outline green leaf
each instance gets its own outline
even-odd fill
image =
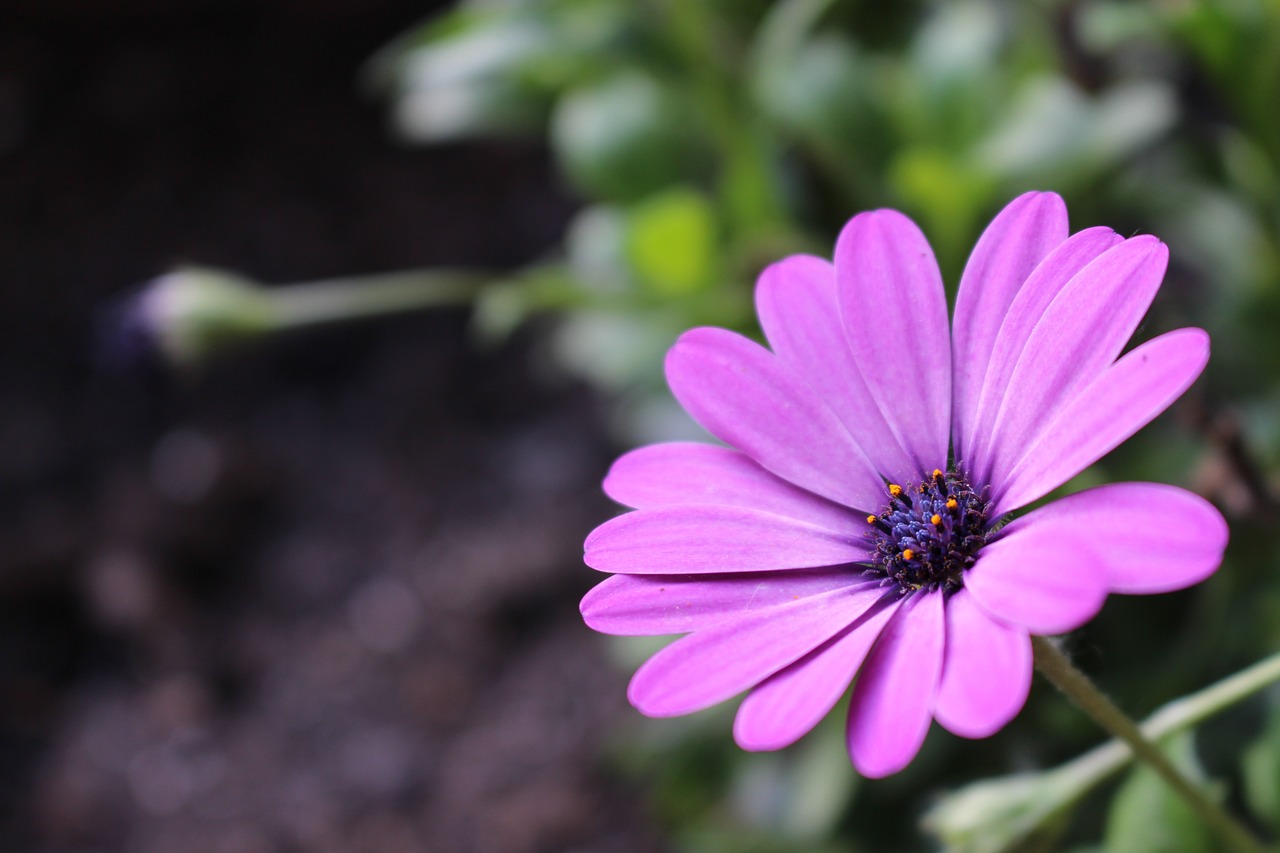
[[[409,140],[437,142],[484,134],[506,133],[534,128],[546,110],[546,101],[520,80],[521,68],[553,50],[554,34],[543,24],[530,18],[495,14],[458,14],[444,20],[450,25],[440,27],[426,43],[395,57],[393,75],[397,90],[394,104],[396,129]]]
[[[593,205],[579,212],[571,222],[565,236],[565,247],[570,267],[585,289],[600,296],[621,295],[630,290],[630,264],[626,255],[627,225],[626,215],[621,209],[606,205]]]
[[[663,297],[678,297],[704,288],[714,281],[716,261],[716,224],[715,213],[707,196],[687,188],[679,188],[651,197],[631,210],[626,241],[626,256],[639,282],[648,289]]]
[[[1080,183],[1113,167],[1166,132],[1177,118],[1175,95],[1164,82],[1135,82],[1116,85],[1093,98],[1064,78],[1053,76],[1029,79],[1003,120],[976,149],[975,162],[985,171],[1003,178],[1026,181],[1048,179],[1059,184]]]
[[[1219,849],[1216,838],[1184,801],[1152,770],[1142,764],[1133,770],[1118,791],[1112,803],[1105,834],[1104,849],[1109,853],[1132,853],[1137,850],[1146,853],[1212,853]],[[1215,796],[1195,755],[1193,733],[1184,733],[1172,737],[1165,742],[1165,750],[1174,765],[1195,784]]]
[[[992,178],[954,157],[946,150],[929,146],[903,148],[890,167],[890,181],[897,195],[905,201],[910,209],[918,213],[934,247],[947,280],[956,280],[953,275],[959,271],[978,226],[977,219],[986,206],[996,186]]]
[[[1257,741],[1247,748],[1242,757],[1242,767],[1245,799],[1253,813],[1273,829],[1280,827],[1280,706],[1273,703],[1266,730]]]
[[[588,196],[605,200],[632,202],[699,172],[705,158],[695,115],[679,92],[642,72],[634,69],[592,85],[573,90],[559,101],[552,119],[551,140],[562,167],[571,181]]]

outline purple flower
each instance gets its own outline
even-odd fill
[[[635,509],[600,526],[586,540],[586,563],[612,576],[583,598],[583,618],[596,631],[628,635],[688,634],[647,660],[630,682],[629,699],[643,714],[661,717],[691,713],[750,690],[737,711],[734,738],[747,750],[781,749],[806,733],[837,703],[857,674],[848,715],[847,744],[854,766],[875,778],[902,770],[918,752],[933,718],[961,737],[986,737],[1004,726],[1026,702],[1032,671],[1030,635],[1069,632],[1097,614],[1108,592],[1158,593],[1199,583],[1218,567],[1228,537],[1224,519],[1205,499],[1166,484],[1118,483],[1079,492],[1004,522],[1103,456],[1169,406],[1197,377],[1208,359],[1209,339],[1201,329],[1177,329],[1120,355],[1160,286],[1168,249],[1151,235],[1125,239],[1101,226],[1069,235],[1065,204],[1052,193],[1028,193],[1008,204],[982,235],[963,273],[951,326],[938,266],[920,229],[898,211],[880,210],[858,215],[841,231],[833,263],[809,255],[786,258],[761,273],[755,302],[771,351],[725,329],[696,328],[680,337],[665,361],[668,382],[684,409],[729,447],[676,442],[640,448],[618,459],[603,484],[610,497]]]

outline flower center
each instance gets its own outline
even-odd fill
[[[977,554],[987,540],[989,501],[973,489],[964,475],[954,470],[935,469],[923,483],[906,487],[888,484],[889,502],[880,515],[869,515],[866,520],[874,529],[869,534],[875,550],[871,571],[897,583],[904,592],[925,589],[957,589],[963,585],[962,573],[975,563]]]

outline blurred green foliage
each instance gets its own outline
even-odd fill
[[[1280,1],[1262,0],[877,2],[873,0],[469,0],[405,36],[371,61],[367,80],[390,101],[397,132],[422,143],[511,135],[545,139],[565,179],[584,202],[559,254],[486,289],[476,309],[480,332],[499,336],[534,314],[557,313],[553,350],[563,364],[618,394],[631,440],[678,433],[660,377],[661,354],[683,328],[711,323],[752,332],[751,285],[761,266],[792,251],[828,254],[839,226],[856,211],[887,205],[908,212],[927,232],[952,287],[985,221],[1011,197],[1028,189],[1051,189],[1065,196],[1077,229],[1104,223],[1123,233],[1154,232],[1172,248],[1172,267],[1142,337],[1192,323],[1209,329],[1216,349],[1209,371],[1185,401],[1084,477],[1149,479],[1186,484],[1219,502],[1232,524],[1233,544],[1223,570],[1201,589],[1155,599],[1116,598],[1076,640],[1082,662],[1135,716],[1256,659],[1280,646],[1280,571],[1273,483],[1280,460],[1280,40]],[[721,714],[637,726],[615,756],[621,768],[653,781],[655,807],[679,844],[693,850],[923,849],[915,819],[930,797],[977,776],[1050,766],[1097,742],[1098,732],[1056,697],[1038,689],[1020,719],[990,741],[971,743],[935,731],[919,759],[901,775],[873,785],[853,781],[831,722],[782,757],[736,754]],[[1193,817],[1141,772],[1087,800],[1055,829],[1064,845],[1094,844],[1107,851],[1212,849]],[[1280,726],[1257,713],[1175,744],[1178,759],[1211,775],[1260,828],[1280,829]]]

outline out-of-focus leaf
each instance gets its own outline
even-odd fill
[[[555,36],[543,23],[531,18],[459,12],[441,24],[438,36],[398,58],[394,66],[396,94],[394,118],[398,132],[408,138],[429,143],[476,135],[532,129],[546,109],[546,103],[520,82],[518,70],[522,64],[550,51]]]
[[[920,218],[944,270],[952,281],[968,251],[968,245],[979,215],[985,208],[996,186],[994,179],[949,155],[945,150],[924,146],[904,149],[892,162],[889,178],[896,193]]]
[[[761,23],[757,32],[750,60],[753,74],[759,79],[779,73],[803,54],[811,35],[817,23],[832,6],[836,0],[781,0],[772,6]]]
[[[1245,751],[1242,757],[1242,767],[1245,798],[1254,815],[1274,830],[1280,827],[1280,706],[1273,702],[1266,729],[1260,738]]]
[[[1184,801],[1152,769],[1139,765],[1132,771],[1113,799],[1105,834],[1104,849],[1109,853],[1131,853],[1138,850],[1153,853],[1211,853],[1219,849],[1216,838]],[[1195,755],[1193,734],[1184,732],[1166,741],[1166,751],[1174,765],[1186,776],[1212,796],[1217,796],[1207,781]]]
[[[994,112],[1003,101],[1008,81],[999,72],[997,62],[1006,40],[999,7],[988,0],[968,0],[964,2],[940,4],[913,40],[903,64],[904,84],[898,100],[894,105],[898,121],[914,139],[958,151],[966,148],[985,132]]]
[[[883,197],[882,168],[898,141],[879,99],[893,89],[894,82],[886,72],[886,66],[860,53],[850,40],[834,34],[821,34],[810,40],[792,61],[761,76],[754,85],[754,96],[765,116],[802,147],[849,192],[869,198]]]
[[[1083,45],[1094,52],[1102,53],[1121,49],[1125,43],[1135,39],[1152,39],[1158,35],[1159,26],[1156,11],[1151,5],[1120,2],[1094,2],[1080,7],[1078,33]]]
[[[1177,108],[1174,93],[1168,83],[1151,81],[1128,83],[1114,86],[1103,94],[1096,103],[1087,154],[1093,163],[1101,167],[1109,167],[1153,141],[1171,127],[1177,116]]]
[[[639,282],[648,289],[661,296],[676,297],[704,288],[713,282],[716,268],[717,248],[715,211],[706,196],[689,188],[678,188],[651,197],[630,210],[626,235],[626,256]]]
[[[925,78],[936,85],[947,85],[957,80],[985,74],[995,60],[1003,42],[1000,7],[989,0],[964,0],[939,6],[918,32],[908,55],[909,63]]]
[[[1013,179],[1056,182],[1060,185],[1080,183],[1115,165],[1168,130],[1177,115],[1173,94],[1166,83],[1138,82],[1115,86],[1094,101],[1062,77],[1033,79],[1022,89],[1007,121],[987,138],[976,152],[977,164],[992,174]]]
[[[556,331],[552,345],[557,360],[575,372],[608,389],[622,389],[653,373],[662,363],[665,353],[677,334],[676,330],[668,330],[651,318],[641,314],[595,310],[581,310],[566,318]]]
[[[772,120],[802,134],[835,141],[847,137],[858,125],[858,118],[868,99],[862,79],[865,71],[852,44],[838,36],[816,37],[786,65],[772,69],[760,77],[756,85],[756,98]]]
[[[555,0],[543,3],[475,3],[446,13],[384,49],[369,64],[364,75],[370,87],[393,92],[396,127],[407,138],[424,142],[437,142],[482,135],[497,135],[529,131],[540,125],[554,97],[576,80],[590,77],[600,66],[607,47],[620,37],[632,12],[616,0]]]
[[[1170,30],[1196,54],[1203,69],[1215,84],[1219,95],[1232,109],[1240,123],[1269,153],[1272,158],[1280,163],[1280,122],[1276,121],[1277,105],[1280,101],[1280,5],[1272,0],[1196,0],[1188,3],[1169,4],[1164,14]]]
[[[1254,139],[1234,129],[1222,132],[1222,148],[1224,165],[1235,188],[1265,207],[1280,196],[1280,164],[1270,161]]]
[[[571,222],[566,234],[565,243],[569,264],[584,287],[592,293],[607,294],[621,294],[627,291],[630,277],[626,243],[628,234],[626,215],[620,209],[605,205],[595,205],[582,210]]]
[[[638,70],[633,70],[573,91],[559,101],[552,120],[551,140],[566,175],[589,196],[614,201],[630,202],[698,173],[705,162],[702,139],[695,114],[677,90]]]
[[[1053,770],[1039,773],[1025,773],[973,782],[958,790],[950,792],[934,803],[922,817],[922,826],[941,841],[947,850],[953,853],[1005,853],[1020,849],[1035,850],[1060,834],[1078,800],[1093,782],[1077,773]]]

